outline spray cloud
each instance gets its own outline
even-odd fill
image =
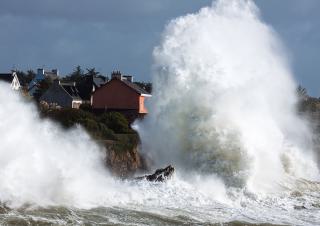
[[[33,104],[27,103],[16,93],[9,88],[7,84],[0,83],[0,116],[2,119],[0,123],[1,136],[0,155],[0,201],[11,206],[19,206],[25,203],[43,205],[89,205],[95,203],[108,193],[105,188],[110,186],[112,180],[105,168],[103,163],[104,153],[100,147],[92,141],[90,137],[80,128],[75,128],[69,131],[65,131],[50,121],[40,120],[36,109]]]
[[[227,185],[239,187],[245,186],[255,191],[268,191],[284,181],[287,177],[315,179],[318,171],[312,156],[312,144],[310,132],[304,121],[299,118],[295,112],[296,99],[295,92],[296,85],[293,79],[284,49],[276,33],[272,28],[261,21],[258,10],[253,1],[237,0],[218,0],[209,7],[201,9],[198,13],[181,17],[170,22],[165,29],[161,43],[154,51],[154,94],[149,106],[149,114],[146,120],[136,125],[141,137],[144,149],[150,152],[160,166],[170,162],[182,168],[186,168],[216,175],[223,179]]]

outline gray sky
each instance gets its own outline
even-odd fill
[[[133,74],[137,80],[151,80],[150,69],[152,62],[152,51],[154,46],[158,44],[161,33],[165,25],[170,19],[189,13],[198,11],[201,7],[210,5],[212,0],[58,0],[0,0],[0,72],[8,71],[15,67],[22,70],[39,68],[43,66],[47,69],[58,68],[62,74],[70,73],[77,64],[85,67],[94,67],[99,71],[107,75],[113,70],[120,70],[125,73]],[[320,66],[320,59],[317,55],[320,45],[320,0],[255,0],[262,13],[263,19],[277,31],[289,50],[295,76],[298,82],[308,89],[312,95],[320,96],[320,76],[319,72]]]

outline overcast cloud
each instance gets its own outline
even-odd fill
[[[150,80],[150,69],[152,62],[151,56],[153,47],[158,44],[162,30],[169,20],[181,15],[198,11],[201,7],[210,5],[212,0],[74,0],[0,0],[0,71],[9,71],[14,67],[24,70],[31,68],[35,69],[43,66],[48,69],[59,68],[62,74],[70,72],[77,65],[85,67],[95,67],[104,74],[109,74],[113,70],[117,69],[134,75],[139,80]],[[277,31],[289,50],[296,79],[314,95],[320,96],[319,82],[320,59],[316,54],[319,50],[320,32],[319,28],[320,24],[320,0],[257,0],[263,19]]]

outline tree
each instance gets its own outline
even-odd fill
[[[304,100],[308,97],[307,90],[300,85],[299,85],[297,89],[297,94],[300,100]]]
[[[20,83],[20,85],[25,86],[31,82],[34,78],[36,74],[35,74],[33,70],[28,70],[27,72],[21,71],[17,70],[19,71],[16,71],[16,73],[19,79]]]
[[[96,71],[96,69],[94,68],[87,68],[86,71],[87,71],[77,82],[76,80],[77,85],[77,89],[79,90],[81,98],[85,100],[90,100],[92,91],[93,90],[94,82],[96,77],[103,77],[100,72]]]
[[[32,69],[29,69],[26,74],[26,83],[28,83],[28,84],[35,78],[36,74]]]
[[[102,75],[100,74],[101,73],[95,70],[97,69],[94,68],[88,68],[86,69],[87,71],[85,75],[87,76],[91,76],[94,77]]]
[[[52,84],[52,82],[50,78],[46,78],[42,80],[37,84],[37,88],[34,94],[34,97],[36,101],[39,101],[40,97],[47,91]]]
[[[84,71],[80,68],[82,67],[78,65],[69,76],[66,76],[66,80],[67,80],[78,82],[82,80],[80,79],[82,79],[84,75]]]

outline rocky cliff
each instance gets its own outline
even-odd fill
[[[139,150],[139,146],[137,145],[126,147],[120,147],[116,144],[118,143],[110,142],[105,145],[107,154],[106,157],[106,164],[107,166],[113,174],[122,178],[127,178],[132,176],[136,173],[139,172],[143,172],[147,170],[148,168],[145,158],[140,154]]]

